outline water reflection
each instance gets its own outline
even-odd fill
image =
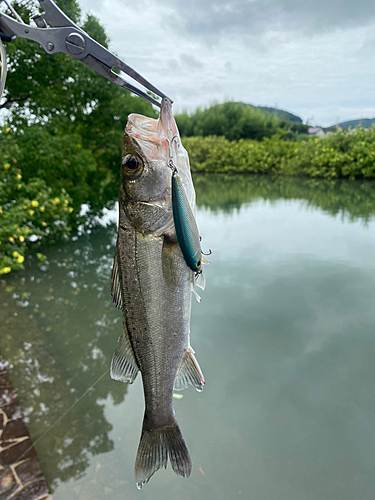
[[[375,214],[375,181],[362,181],[332,180],[270,176],[225,175],[219,174],[211,175],[195,174],[194,181],[197,195],[198,207],[206,207],[213,211],[223,211],[229,213],[236,209],[240,209],[242,204],[261,199],[273,202],[281,199],[290,200],[304,200],[308,206],[320,208],[335,217],[338,213],[352,221],[359,219],[365,223],[369,221]]]
[[[195,176],[198,204],[198,220],[204,244],[213,249],[212,265],[206,267],[207,285],[200,304],[193,303],[191,339],[207,383],[202,395],[187,389],[182,400],[175,401],[176,413],[193,460],[193,472],[189,480],[178,479],[171,470],[159,472],[141,493],[134,488],[133,469],[143,414],[143,395],[139,378],[131,388],[104,377],[71,412],[38,443],[37,451],[56,500],[137,499],[140,495],[149,500],[206,498],[220,500],[239,498],[290,500],[371,499],[375,490],[374,399],[375,368],[374,359],[375,299],[375,192],[373,183],[245,176],[214,176]],[[121,327],[121,314],[110,303],[108,287],[116,234],[115,224],[96,229],[74,242],[46,249],[48,265],[28,258],[25,271],[3,278],[0,289],[0,342],[4,357],[11,363],[10,373],[35,440],[69,408],[85,390],[107,370]]]
[[[13,274],[3,281],[0,290],[0,300],[3,306],[0,310],[0,338],[3,357],[9,362],[9,371],[32,436],[35,442],[107,369],[121,329],[121,318],[110,302],[108,292],[109,281],[116,229],[114,225],[107,229],[97,227],[91,235],[83,236],[76,242],[46,249],[48,265],[42,265],[32,258],[27,262],[25,271]],[[88,392],[82,401],[45,436],[36,447],[47,480],[53,489],[58,482],[82,476],[89,464],[90,456],[111,451],[114,446],[114,441],[108,437],[112,427],[105,418],[103,401],[110,397],[115,405],[123,402],[127,389],[126,385],[113,383],[107,373],[92,391]]]

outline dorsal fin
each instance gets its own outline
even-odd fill
[[[123,323],[123,332],[119,339],[118,345],[112,359],[110,370],[110,375],[112,379],[126,383],[133,383],[138,373],[139,369],[128,334],[125,322]]]
[[[182,390],[187,388],[188,382],[195,387],[197,391],[201,392],[205,383],[204,376],[194,355],[194,350],[190,347],[187,352],[181,364],[176,376],[174,383],[174,390]]]
[[[117,247],[116,249],[112,271],[111,284],[111,290],[112,302],[117,308],[122,309],[122,301],[121,288],[120,286],[119,273],[118,258]]]

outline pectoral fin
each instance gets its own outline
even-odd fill
[[[201,392],[205,383],[203,374],[195,357],[193,349],[190,347],[185,356],[177,373],[174,383],[174,390],[182,390],[187,388],[188,382],[195,387],[197,391]]]
[[[124,329],[115,352],[112,359],[110,370],[110,375],[112,379],[126,383],[133,383],[138,373],[139,369],[133,350],[125,324],[124,325]]]
[[[112,270],[111,285],[111,290],[112,302],[117,308],[122,309],[122,299],[120,283],[119,276],[119,270],[117,252],[117,248],[116,251]]]

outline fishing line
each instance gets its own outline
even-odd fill
[[[1,68],[0,89],[0,102],[2,97],[5,86],[5,84],[7,73],[7,65],[6,54],[4,46],[0,38],[0,52]]]
[[[37,443],[46,436],[47,433],[54,427],[73,409],[86,395],[90,390],[94,388],[99,381],[109,372],[109,368],[81,395],[55,422],[42,434],[42,435],[23,452],[17,460],[18,463],[24,455],[31,449],[36,446]]]

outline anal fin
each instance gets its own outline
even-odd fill
[[[194,350],[190,347],[185,356],[177,373],[174,383],[174,390],[182,390],[187,388],[188,382],[195,387],[197,391],[201,392],[205,383],[204,376],[194,355]]]
[[[139,369],[128,334],[125,323],[124,324],[124,329],[115,352],[112,359],[110,370],[110,375],[112,379],[126,383],[133,383],[138,373]]]

